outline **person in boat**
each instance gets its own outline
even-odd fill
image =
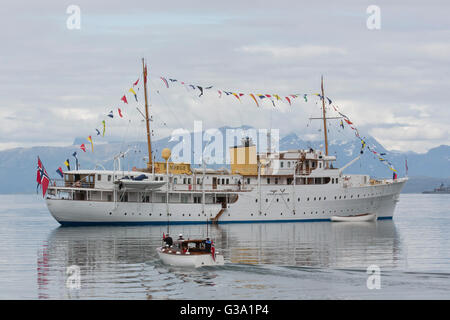
[[[173,244],[173,239],[169,236],[171,235],[167,234],[164,239],[163,239],[166,244],[166,246],[171,247]]]
[[[211,250],[211,240],[208,238],[206,238],[205,245],[205,250],[206,252],[210,252]]]

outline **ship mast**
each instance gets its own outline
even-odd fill
[[[147,136],[148,152],[149,160],[147,163],[147,169],[149,170],[153,167],[152,160],[151,139],[150,131],[149,116],[148,107],[147,86],[147,68],[143,57],[142,59],[143,73],[144,85],[145,105],[145,114],[146,122]]]
[[[325,99],[323,83],[323,75],[322,75],[321,79],[321,83],[322,101],[323,117],[324,131],[325,149],[325,155],[328,156],[328,144],[327,133],[326,118]]]

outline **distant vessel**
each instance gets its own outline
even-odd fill
[[[421,193],[426,194],[450,194],[450,186],[444,186],[444,185],[442,182],[441,185],[437,188],[431,191],[424,191]]]
[[[168,148],[162,151],[165,162],[152,161],[153,157],[151,145],[146,81],[144,81],[145,105],[145,114],[149,160],[146,168],[133,171],[122,171],[120,160],[127,152],[118,154],[114,160],[114,170],[74,170],[64,172],[64,180],[55,182],[48,189],[46,201],[50,213],[61,225],[80,224],[136,224],[140,223],[165,224],[170,220],[170,224],[204,223],[208,220],[214,223],[261,222],[330,221],[331,216],[351,216],[368,213],[376,215],[377,219],[392,218],[401,190],[408,178],[375,179],[363,174],[344,174],[344,170],[358,160],[359,156],[340,168],[335,167],[336,157],[328,154],[327,119],[324,98],[322,101],[323,125],[325,150],[287,150],[273,153],[269,147],[267,153],[258,152],[256,147],[249,138],[244,138],[241,145],[230,148],[231,169],[217,170],[204,168],[192,169],[189,163],[170,163],[171,152]],[[143,61],[143,76],[146,80],[146,67]],[[322,79],[322,97],[324,92]]]

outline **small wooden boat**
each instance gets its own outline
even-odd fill
[[[164,246],[157,248],[158,254],[163,263],[174,266],[185,267],[198,267],[207,266],[224,265],[224,257],[218,254],[215,250],[214,244],[208,245],[208,239],[203,240],[201,239],[197,239],[193,240],[177,240],[172,246]]]
[[[377,217],[376,214],[369,213],[365,213],[365,214],[354,215],[346,216],[331,216],[331,221],[336,222],[359,222],[372,221],[376,220]]]

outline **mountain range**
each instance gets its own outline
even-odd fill
[[[56,172],[59,166],[65,171],[64,161],[68,159],[73,170],[75,166],[75,158],[71,155],[76,151],[81,169],[89,169],[98,168],[113,169],[113,157],[121,152],[128,151],[126,156],[122,161],[122,169],[130,170],[134,167],[140,168],[145,167],[147,152],[147,145],[145,141],[129,142],[125,143],[121,142],[97,143],[94,152],[89,152],[90,145],[85,139],[77,138],[72,146],[60,147],[45,147],[17,148],[0,151],[0,178],[3,182],[0,186],[0,193],[6,194],[23,193],[31,193],[36,191],[36,179],[37,157],[41,159],[50,177],[59,178]],[[365,136],[366,143],[380,153],[386,153],[385,158],[389,160],[397,170],[399,177],[406,176],[405,159],[407,159],[409,181],[402,192],[420,192],[437,187],[441,183],[450,184],[450,145],[441,145],[422,154],[411,152],[388,151],[371,136]],[[359,160],[345,170],[346,173],[363,173],[379,178],[392,178],[392,173],[386,165],[381,163],[366,147]],[[341,167],[359,155],[361,148],[361,143],[357,138],[349,141],[341,140],[334,140],[329,142],[329,154],[337,157],[336,166]],[[305,141],[293,132],[279,139],[279,150],[300,149],[323,149],[323,141]],[[172,148],[180,142],[168,137],[152,142],[152,148],[157,160],[161,161],[161,150],[166,147]],[[83,152],[78,146],[82,143],[86,143],[87,152]],[[234,128],[226,127],[219,128],[225,137],[225,130]],[[215,164],[210,167],[228,167],[222,164]],[[228,154],[224,142],[223,155]],[[240,128],[247,130],[252,128],[245,126]],[[194,141],[193,133],[190,140]]]

